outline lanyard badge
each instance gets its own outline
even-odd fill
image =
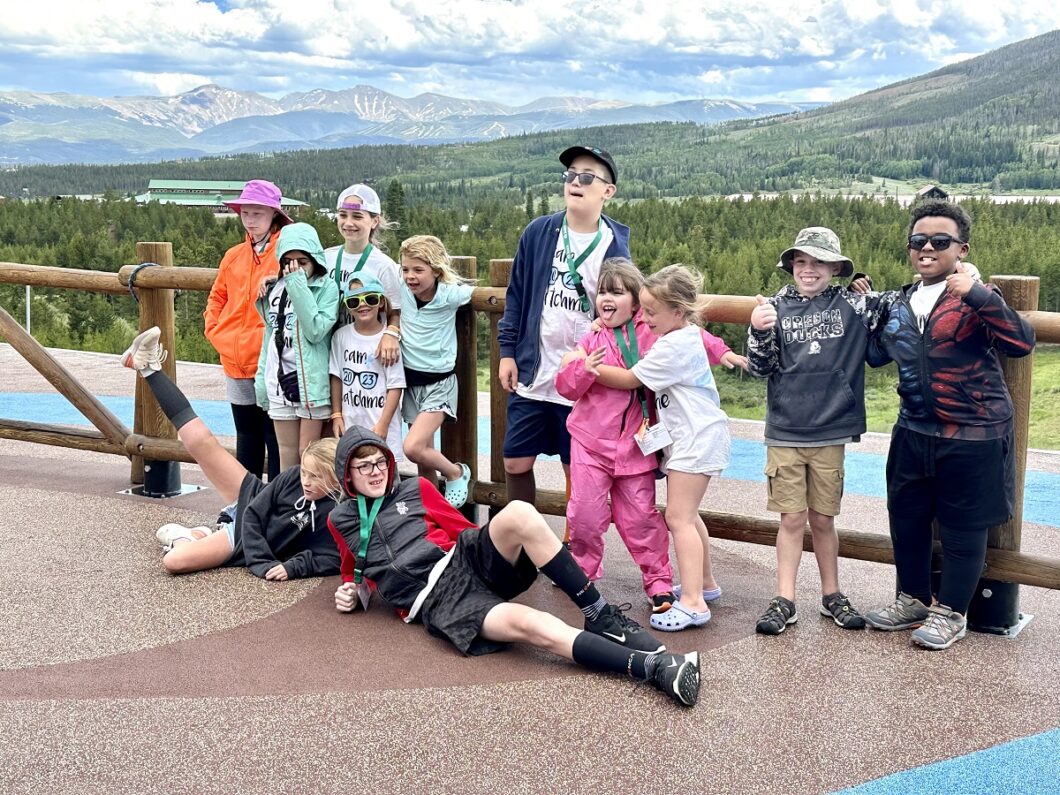
[[[564,248],[564,255],[572,281],[579,296],[581,311],[592,314],[589,300],[581,279],[578,269],[590,256],[602,240],[604,225],[602,218],[599,222],[596,234],[588,246],[577,258],[573,257],[566,217],[564,216],[561,231]]]

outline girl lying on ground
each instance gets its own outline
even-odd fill
[[[467,521],[426,478],[410,479],[397,484],[394,455],[380,436],[354,425],[340,439],[334,466],[346,496],[329,516],[328,525],[341,553],[343,581],[335,595],[336,610],[351,613],[358,601],[365,606],[372,588],[408,622],[419,619],[430,633],[449,641],[463,653],[473,655],[494,652],[510,642],[520,642],[543,648],[593,669],[617,672],[651,683],[681,704],[692,706],[697,700],[700,682],[697,651],[684,655],[666,654],[664,645],[600,594],[532,505],[513,500],[481,529]],[[550,614],[510,601],[531,586],[539,570],[564,591],[586,616],[583,631]]]
[[[121,359],[123,365],[139,372],[174,426],[180,439],[225,502],[236,501],[235,521],[226,525],[227,531],[210,532],[208,528],[189,529],[178,525],[164,525],[156,534],[167,550],[162,562],[168,572],[178,574],[225,566],[245,566],[255,575],[271,581],[336,574],[340,561],[332,539],[324,530],[326,517],[340,488],[334,473],[336,439],[317,440],[306,448],[299,465],[289,468],[265,485],[257,476],[247,471],[221,444],[193,410],[185,396],[160,368],[167,354],[159,343],[160,330],[155,326],[137,336]]]

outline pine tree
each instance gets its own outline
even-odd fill
[[[386,190],[383,208],[383,214],[387,220],[397,225],[397,235],[398,239],[406,237],[413,233],[408,228],[408,213],[405,202],[404,190],[400,181],[395,178],[389,184]],[[395,248],[391,244],[389,248]]]
[[[526,190],[525,207],[525,213],[528,220],[532,220],[534,217],[533,194],[531,190]]]

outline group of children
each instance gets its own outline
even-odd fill
[[[924,202],[913,209],[907,246],[918,280],[898,291],[876,292],[842,252],[837,234],[823,227],[804,228],[777,263],[793,280],[770,299],[757,295],[743,358],[704,330],[700,275],[676,264],[645,277],[630,261],[628,229],[601,212],[617,185],[617,167],[610,153],[580,145],[562,152],[565,210],[531,221],[521,236],[499,326],[500,384],[509,394],[504,452],[508,506],[479,530],[457,511],[467,498],[469,470],[433,449],[432,436],[457,410],[455,312],[471,299],[472,285],[455,274],[440,240],[422,235],[406,239],[400,250],[402,280],[374,237],[386,224],[372,188],[354,184],[338,197],[338,225],[346,243],[324,253],[313,227],[287,219],[271,183],[250,182],[236,206],[248,234],[244,244],[225,256],[207,314],[207,334],[221,351],[238,429],[247,425],[246,382],[274,422],[283,464],[299,465],[263,484],[259,472],[225,453],[163,371],[157,328],[140,334],[122,360],[144,376],[182,440],[223,495],[236,500],[234,530],[214,541],[208,528],[160,530],[170,572],[237,563],[270,580],[341,571],[335,607],[349,613],[376,591],[400,613],[469,654],[486,653],[511,640],[531,643],[584,664],[652,682],[682,704],[695,704],[700,682],[697,656],[667,654],[662,643],[600,595],[604,535],[612,521],[641,571],[653,628],[667,633],[705,625],[721,592],[712,568],[708,533],[698,511],[709,484],[729,463],[729,431],[710,366],[742,367],[767,380],[767,509],[778,513],[776,594],[756,623],[757,632],[775,636],[797,621],[795,584],[807,523],[821,574],[821,613],[845,629],[913,630],[912,641],[930,649],[945,649],[965,634],[965,613],[984,563],[987,529],[1013,514],[1012,406],[997,355],[1024,356],[1034,348],[1034,332],[964,260],[971,231],[967,213],[948,202]],[[900,591],[893,603],[861,615],[839,587],[836,517],[840,511],[845,446],[865,433],[864,362],[879,366],[894,359],[898,366],[901,407],[887,462],[888,506]],[[533,464],[539,455],[558,455],[569,478],[568,550],[535,511]],[[586,617],[584,631],[510,600],[530,586],[539,570],[566,592]],[[252,294],[262,321],[254,375],[238,356],[255,341],[243,313]],[[943,545],[942,581],[934,593],[931,580],[932,524],[937,519]],[[308,542],[297,533],[326,512],[332,543]],[[420,479],[397,479],[400,451],[420,467]],[[666,515],[655,509],[658,477],[666,477]],[[313,441],[327,422],[338,441]],[[671,537],[681,584],[673,583]]]

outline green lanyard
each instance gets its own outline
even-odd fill
[[[342,264],[344,252],[344,245],[338,249],[335,265],[334,276],[336,283],[341,295],[343,290],[342,277]],[[372,244],[368,244],[362,253],[352,273],[355,274],[362,270],[370,254],[373,250]]]
[[[587,313],[591,312],[590,304],[578,270],[585,260],[591,255],[602,239],[604,226],[604,221],[600,219],[597,232],[595,236],[587,247],[577,258],[572,260],[572,253],[567,220],[565,214],[561,229],[564,250],[564,256],[567,263],[572,282],[580,298],[581,310]]]
[[[357,495],[357,499],[360,522],[360,540],[358,548],[354,577],[354,582],[360,584],[363,579],[363,567],[370,537],[375,521],[384,501],[381,497],[374,500],[371,509],[367,509],[365,498],[361,495]]]
[[[625,325],[626,333],[629,338],[628,346],[620,328],[612,329],[621,355],[626,365],[630,369],[640,360],[639,351],[633,320],[631,318]],[[637,392],[641,405],[644,419],[649,419],[649,412],[646,397],[643,388],[638,388]]]

